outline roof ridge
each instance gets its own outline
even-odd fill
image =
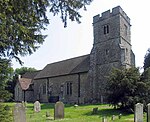
[[[70,60],[79,58],[84,57],[89,55],[91,54],[88,54],[84,55],[71,58],[66,59],[59,61],[58,61],[51,63],[50,63],[45,66],[49,65],[62,62]]]
[[[84,55],[72,58],[57,62],[48,64],[44,67],[42,71],[37,74],[34,78],[34,79],[38,79],[44,77],[42,78],[47,77],[51,77],[63,75],[71,74],[71,73],[73,70],[74,69],[77,67],[79,67],[79,64],[83,62],[83,60],[87,59],[88,56],[89,58],[89,54],[85,55]],[[78,71],[76,70],[76,72],[80,72]],[[88,65],[87,62],[86,65]]]
[[[81,66],[84,61],[85,63],[85,59],[86,61],[89,56],[88,54],[87,57],[83,60],[81,61],[83,62],[79,63],[75,68],[74,66],[74,70],[73,68],[70,73],[73,73],[75,69],[76,69]]]

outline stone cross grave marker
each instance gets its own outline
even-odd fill
[[[150,103],[148,104],[147,105],[147,122],[150,122]]]
[[[64,117],[64,104],[63,103],[59,101],[60,102],[56,102],[54,110],[54,119],[63,119]]]
[[[138,102],[135,106],[134,115],[134,122],[143,122],[143,104],[139,103]]]
[[[34,104],[34,112],[40,112],[41,110],[41,105],[39,101],[36,101]]]
[[[26,117],[25,108],[22,103],[16,103],[13,110],[14,118],[14,122],[26,122]]]

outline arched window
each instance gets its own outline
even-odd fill
[[[46,83],[44,83],[43,86],[43,94],[46,94]]]
[[[109,49],[106,49],[105,52],[106,55],[110,54],[109,53]]]
[[[69,82],[67,84],[67,90],[66,88],[67,95],[72,95],[72,84],[73,83]]]

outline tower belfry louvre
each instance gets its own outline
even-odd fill
[[[37,100],[41,102],[52,102],[61,101],[65,103],[76,103],[80,104],[89,103],[102,103],[107,102],[107,94],[106,87],[108,83],[108,77],[113,67],[118,68],[124,67],[128,68],[135,65],[135,58],[134,54],[132,50],[131,39],[131,34],[130,29],[131,25],[130,23],[130,19],[120,6],[118,6],[110,10],[104,12],[100,15],[93,16],[93,34],[94,38],[93,43],[93,47],[90,54],[69,59],[61,61],[48,64],[40,71],[33,73],[27,73],[22,76],[23,79],[26,84],[26,94],[22,94],[24,93],[22,85],[21,79],[17,84],[15,88],[15,101],[23,101],[23,97],[27,101],[33,102]]]

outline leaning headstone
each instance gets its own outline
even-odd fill
[[[134,122],[143,122],[143,104],[139,103],[138,102],[135,106],[134,115]]]
[[[147,122],[150,122],[150,102],[147,106]]]
[[[63,119],[64,117],[64,104],[63,103],[59,101],[60,102],[56,102],[54,110],[54,119]]]
[[[102,122],[107,122],[107,119],[104,115],[102,118]]]
[[[22,103],[18,103],[16,104],[15,105],[13,110],[14,118],[14,122],[26,122],[26,117],[25,108]]]
[[[41,110],[41,106],[39,101],[36,101],[34,104],[34,112],[40,112]]]

